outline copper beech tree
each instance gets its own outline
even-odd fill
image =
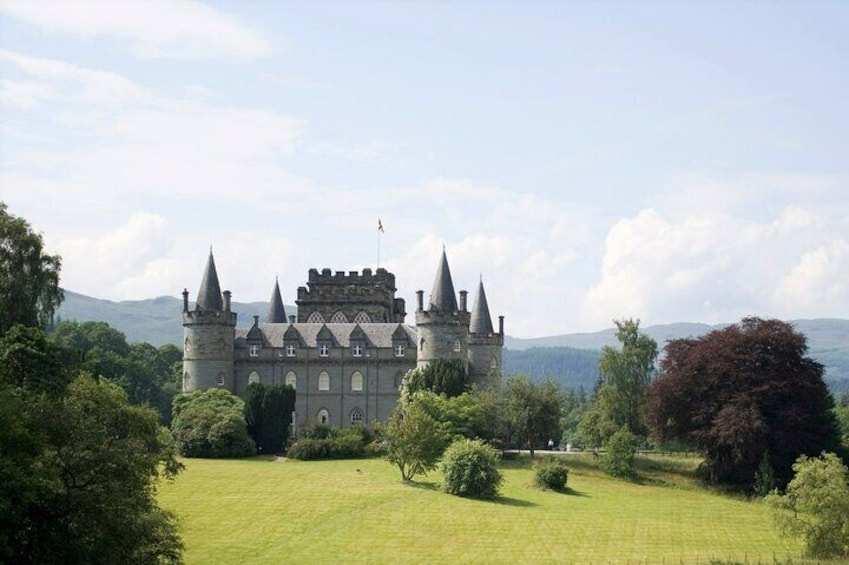
[[[713,331],[697,339],[680,339],[669,342],[662,362],[660,375],[649,387],[646,406],[647,422],[655,439],[662,443],[676,441],[698,450],[704,457],[704,466],[711,482],[731,484],[744,489],[754,486],[759,467],[765,459],[772,468],[775,485],[784,487],[792,476],[792,464],[801,455],[814,455],[839,449],[839,437],[830,397],[823,379],[823,366],[807,357],[807,339],[789,324],[779,320],[750,317],[724,329]]]

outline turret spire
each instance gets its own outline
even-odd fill
[[[473,307],[471,315],[470,328],[470,333],[487,335],[493,333],[493,327],[482,280],[482,278],[479,283],[478,292]]]
[[[444,248],[436,276],[430,299],[429,310],[435,310],[445,312],[453,312],[458,310],[456,295],[450,271],[447,260],[447,256]]]
[[[198,294],[196,304],[198,309],[209,311],[223,311],[223,300],[213,255],[211,247],[207,264]]]
[[[270,302],[267,318],[267,323],[287,323],[287,318],[279,287],[279,281],[276,279]]]

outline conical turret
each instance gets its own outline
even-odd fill
[[[272,294],[267,317],[267,323],[286,323],[287,319],[283,302],[279,287],[279,283],[276,279]]]
[[[443,249],[441,260],[437,270],[433,288],[430,299],[429,310],[435,310],[443,312],[453,312],[458,310],[457,300],[445,250]]]
[[[487,335],[493,333],[493,327],[482,280],[479,283],[478,292],[472,309],[470,325],[470,332],[474,334],[480,334]]]
[[[206,311],[224,311],[223,300],[213,255],[211,247],[207,264],[198,294],[196,304],[198,309]]]

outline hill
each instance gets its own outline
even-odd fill
[[[600,349],[605,345],[616,346],[615,328],[610,328],[598,332],[567,334],[527,339],[505,337],[504,374],[525,374],[536,380],[553,377],[566,388],[592,390],[597,378],[596,367]],[[158,346],[169,343],[181,346],[183,337],[181,321],[182,299],[166,296],[150,299],[118,302],[99,299],[65,290],[65,299],[57,314],[59,320],[88,321],[104,321],[123,332],[129,342],[147,342]],[[849,320],[835,319],[817,319],[813,320],[795,320],[790,323],[807,336],[811,356],[826,367],[826,379],[834,392],[839,393],[849,389]],[[677,323],[644,327],[643,331],[656,340],[661,348],[671,339],[695,337],[724,326],[693,323]],[[264,318],[268,306],[267,302],[233,303],[231,308],[237,312],[240,326],[249,325],[254,315]],[[293,305],[285,305],[288,314],[296,314],[297,308]]]

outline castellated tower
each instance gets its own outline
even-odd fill
[[[479,283],[478,291],[472,311],[469,329],[469,373],[471,381],[485,387],[490,386],[498,382],[501,378],[502,358],[502,350],[504,339],[504,317],[499,315],[499,333],[494,333],[482,279]]]
[[[234,346],[236,319],[236,314],[230,311],[230,291],[221,292],[213,255],[211,250],[196,302],[195,310],[189,311],[189,294],[187,290],[183,290],[183,312],[184,342],[183,365],[183,392],[213,388],[220,388],[231,392],[235,392],[234,375]]]
[[[416,325],[418,334],[417,367],[422,368],[432,361],[438,359],[460,359],[468,369],[469,353],[469,333],[470,315],[466,306],[467,291],[461,291],[459,307],[444,248],[427,310],[424,309],[423,298],[423,291],[417,291]]]

